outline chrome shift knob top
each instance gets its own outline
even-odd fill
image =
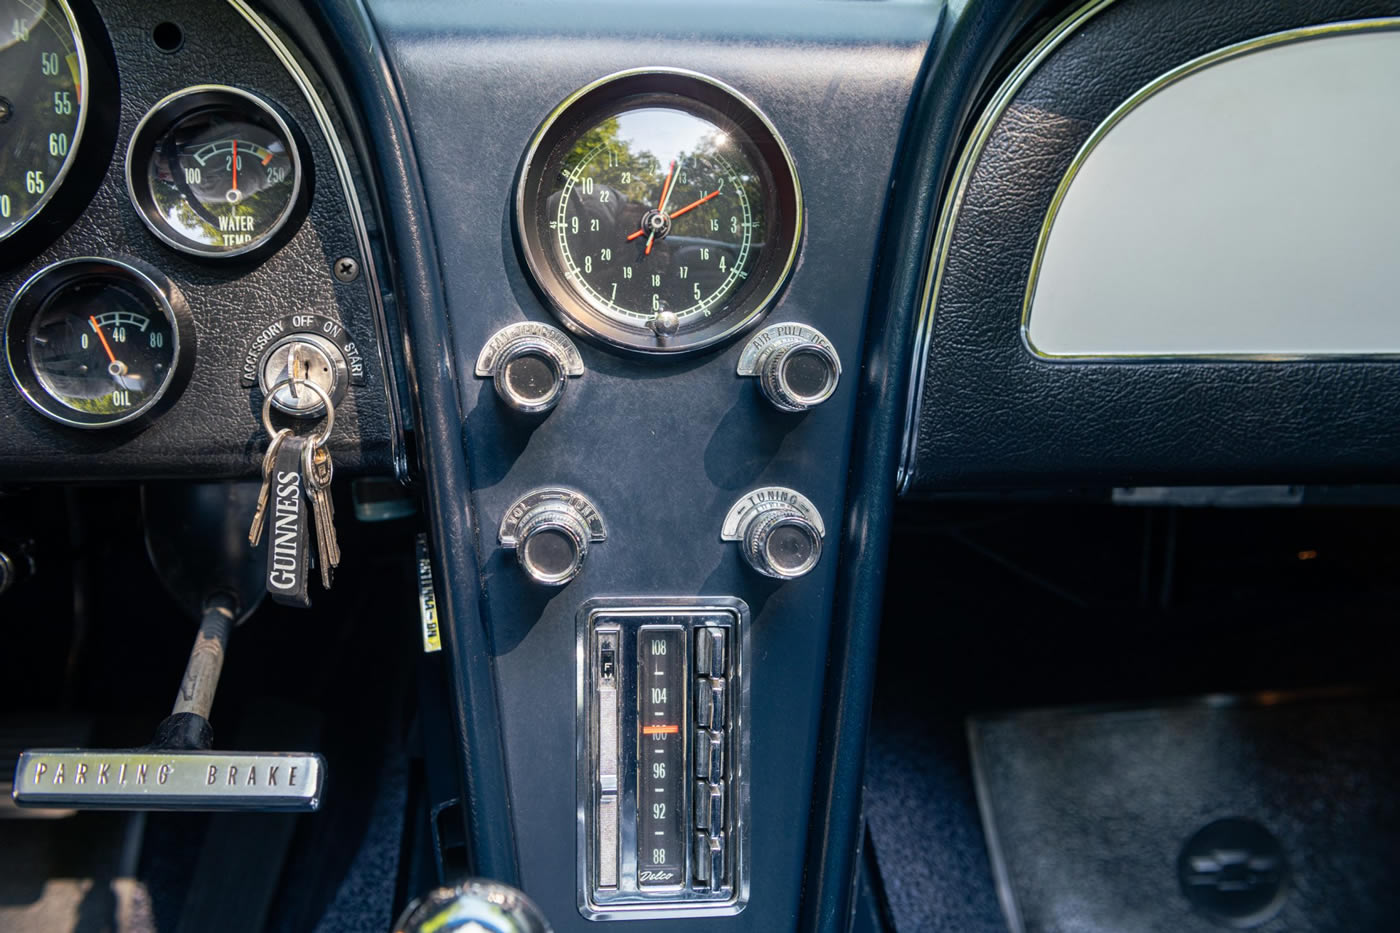
[[[439,888],[410,904],[393,928],[396,933],[474,933],[481,930],[496,933],[551,933],[552,929],[540,909],[520,891],[507,885],[487,880],[469,880],[457,886]]]

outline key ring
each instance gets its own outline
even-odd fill
[[[275,437],[277,430],[273,427],[271,419],[271,410],[275,393],[285,386],[297,385],[310,388],[325,405],[325,426],[318,437],[313,435],[313,447],[323,447],[331,434],[335,419],[335,410],[330,394],[323,388],[312,380],[290,377],[277,383],[268,390],[262,406],[262,423],[270,438]]]

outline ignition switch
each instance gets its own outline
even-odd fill
[[[280,386],[272,395],[273,406],[284,413],[298,417],[316,417],[323,414],[325,405],[315,391],[297,390],[300,379],[310,381],[325,391],[336,405],[344,398],[348,377],[346,362],[338,348],[328,340],[316,334],[297,334],[284,338],[273,345],[264,356],[259,372],[259,386],[265,396],[273,386]]]
[[[243,362],[242,383],[246,388],[257,384],[265,396],[273,386],[281,385],[273,395],[273,407],[293,417],[309,418],[322,417],[325,406],[318,394],[298,386],[293,379],[308,380],[326,392],[337,407],[345,397],[349,386],[364,385],[365,369],[360,350],[345,328],[330,318],[313,314],[297,314],[287,316],[265,328],[250,343]]]

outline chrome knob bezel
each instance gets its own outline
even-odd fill
[[[510,410],[527,415],[541,415],[556,407],[564,395],[569,378],[583,376],[584,366],[577,348],[564,332],[550,325],[537,322],[520,322],[498,330],[480,351],[474,373],[479,377],[492,379],[497,395]],[[512,363],[531,356],[545,361],[555,377],[549,391],[540,396],[525,396],[514,390],[506,373]]]
[[[840,357],[831,341],[814,328],[804,324],[788,322],[768,326],[753,337],[742,351],[736,370],[739,376],[756,377],[762,394],[779,410],[791,413],[804,412],[830,399],[839,387],[841,372]],[[799,392],[790,383],[787,371],[788,365],[803,353],[818,357],[826,367],[827,377],[821,389],[811,394]]]
[[[498,541],[503,548],[515,550],[517,562],[532,581],[545,586],[562,586],[573,580],[582,570],[591,545],[606,540],[607,534],[602,518],[590,500],[579,492],[563,487],[548,487],[530,492],[514,502],[503,517],[498,533]],[[529,541],[545,532],[561,533],[573,544],[574,559],[568,568],[561,572],[551,572],[532,562],[529,553]]]
[[[492,369],[492,378],[496,393],[507,406],[516,411],[527,414],[539,414],[550,410],[558,404],[567,386],[567,374],[564,361],[549,342],[537,336],[523,336],[514,340],[499,354]],[[514,362],[531,357],[544,361],[552,376],[552,383],[544,394],[537,396],[527,396],[516,391],[507,371]]]
[[[721,540],[738,542],[745,561],[759,574],[778,580],[795,580],[811,572],[819,563],[822,555],[825,526],[820,514],[813,503],[803,495],[787,487],[769,486],[752,490],[733,504],[727,514],[721,530]],[[787,568],[775,562],[769,548],[774,532],[783,527],[798,527],[808,535],[812,543],[812,555],[798,567]]]

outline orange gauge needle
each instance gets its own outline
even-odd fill
[[[107,339],[101,329],[97,321],[95,316],[90,316],[90,322],[93,328],[96,332],[111,363],[116,364],[117,362],[115,355]]]
[[[663,185],[663,194],[658,209],[659,212],[664,213],[671,191],[671,184],[674,178],[676,163],[674,160],[670,166],[667,177]]]
[[[663,192],[661,200],[657,209],[658,213],[664,215],[671,191],[674,176],[677,162],[673,161],[670,166],[666,179],[663,186]],[[648,238],[644,252],[644,255],[649,255],[653,247],[655,236],[654,230]]]
[[[673,219],[705,203],[721,193],[717,190],[671,213],[669,218]]]
[[[238,144],[235,138],[232,147],[232,187],[236,192],[238,189]]]
[[[671,220],[707,202],[721,193],[717,190],[673,212],[669,216]],[[640,229],[627,237],[627,241],[629,242],[638,238],[647,232],[645,229]]]

